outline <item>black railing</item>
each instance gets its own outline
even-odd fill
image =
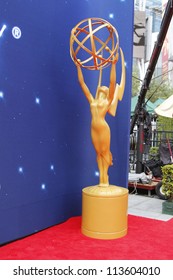
[[[151,148],[153,147],[158,148],[158,152],[159,154],[159,149],[161,142],[173,144],[173,131],[160,131],[154,130],[151,132],[150,139],[145,142],[145,138],[144,141],[144,151],[142,157],[143,162],[145,162],[150,159],[154,157],[158,158],[158,154],[153,154],[152,150]],[[134,170],[136,169],[137,153],[137,131],[135,130],[130,136],[130,147],[129,160],[130,170]]]

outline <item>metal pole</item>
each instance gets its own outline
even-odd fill
[[[143,160],[144,144],[144,129],[143,114],[143,110],[142,112],[141,110],[140,115],[138,119],[139,122],[138,123],[137,140],[137,151],[136,158],[137,156],[136,165],[136,173],[141,173],[143,168],[143,163],[142,165]]]

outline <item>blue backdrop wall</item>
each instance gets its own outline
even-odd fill
[[[82,92],[77,80],[76,68],[69,55],[69,41],[71,30],[79,21],[89,17],[99,17],[107,20],[116,27],[120,38],[120,44],[124,52],[126,63],[126,88],[123,100],[118,106],[117,116],[113,119],[110,115],[107,119],[111,128],[112,137],[111,148],[113,156],[114,164],[110,169],[109,174],[111,184],[127,187],[129,139],[132,57],[133,17],[133,0],[23,0],[0,1],[0,139],[0,244],[22,237],[63,221],[70,217],[81,214],[81,191],[84,187],[98,183],[98,171],[94,149],[91,142],[90,133],[90,115],[89,106]],[[93,71],[86,71],[85,76],[91,91],[94,91],[95,80]],[[121,67],[117,66],[118,82],[120,78]],[[109,83],[109,74],[106,69],[104,75]]]

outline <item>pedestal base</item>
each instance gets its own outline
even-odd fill
[[[110,185],[106,187],[102,187],[98,185],[96,186],[87,187],[82,190],[82,233],[87,236],[92,238],[103,239],[114,239],[122,237],[127,234],[127,227],[128,193],[128,189],[116,186]]]

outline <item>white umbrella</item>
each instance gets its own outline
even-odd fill
[[[170,118],[173,118],[173,95],[172,95],[168,98],[162,103],[157,107],[155,109],[156,114],[158,114],[158,115]]]

